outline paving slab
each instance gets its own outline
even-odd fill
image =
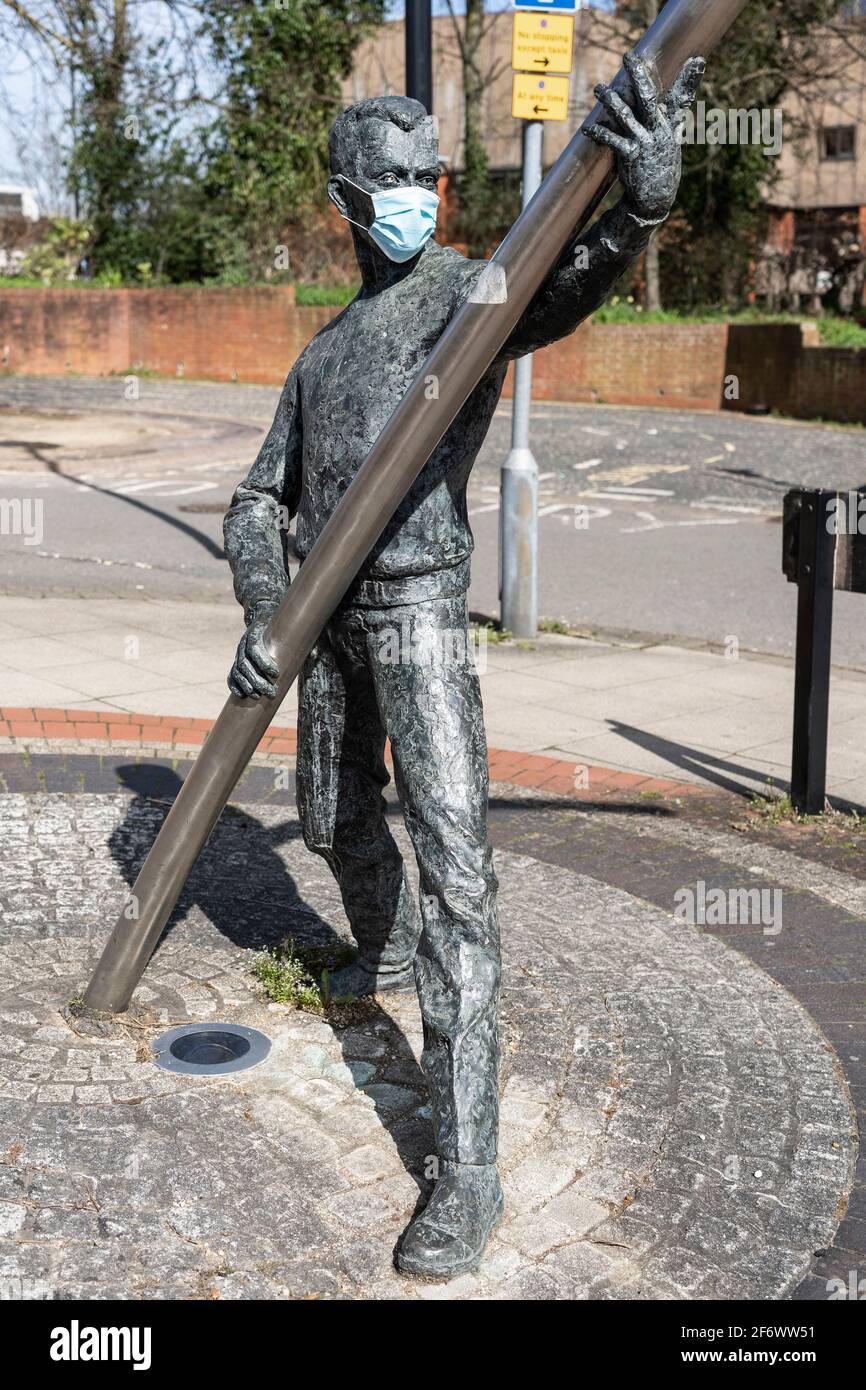
[[[793,665],[789,659],[744,657],[732,662],[718,651],[677,648],[668,644],[630,645],[542,633],[531,645],[489,642],[478,653],[488,739],[492,746],[601,765],[620,771],[751,791],[789,784],[793,712]],[[235,604],[105,599],[45,598],[4,597],[4,620],[14,631],[0,638],[0,706],[44,706],[216,719],[226,699],[225,681],[242,629],[240,609]],[[828,794],[866,807],[866,674],[838,667],[831,686]],[[296,722],[298,699],[294,687],[281,708],[280,724]]]
[[[432,1133],[420,1067],[421,1024],[414,996],[381,996],[370,1018],[348,1028],[265,1001],[249,970],[257,951],[287,936],[319,944],[348,935],[336,888],[324,864],[304,849],[291,796],[264,764],[250,770],[243,795],[216,827],[136,997],[149,1022],[116,1037],[81,1036],[60,1012],[78,994],[188,764],[91,757],[4,755],[1,813],[10,845],[0,882],[0,1078],[0,1275],[10,1287],[54,1297],[449,1299],[779,1299],[808,1296],[857,1256],[863,1183],[857,1164],[858,1051],[845,1027],[863,1027],[847,985],[863,990],[864,882],[829,867],[810,884],[808,860],[771,846],[736,855],[737,837],[653,804],[584,806],[499,782],[491,790],[491,827],[501,888],[504,957],[502,1155],[507,1214],[479,1271],[444,1286],[401,1278],[392,1267],[395,1242],[428,1191]],[[142,1045],[174,1023],[218,1020],[260,1027],[274,1042],[268,1061],[248,1073],[207,1081],[160,1072]],[[700,874],[709,882],[784,890],[784,931],[768,937],[759,925],[716,929],[678,919],[672,895]],[[405,854],[409,844],[395,814],[395,830]],[[810,1010],[796,995],[811,988]]]

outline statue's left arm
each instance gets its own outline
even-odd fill
[[[506,342],[500,358],[510,359],[536,350],[569,334],[607,299],[613,288],[633,259],[645,250],[654,232],[665,222],[673,206],[681,177],[681,151],[679,132],[684,112],[693,100],[705,68],[704,60],[695,58],[686,63],[666,97],[659,94],[647,66],[632,53],[624,57],[634,96],[634,112],[612,88],[599,85],[594,91],[617,128],[594,125],[585,132],[598,142],[611,146],[616,153],[618,178],[624,191],[620,201],[583,234],[577,232]]]

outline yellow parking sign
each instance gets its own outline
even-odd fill
[[[561,76],[549,76],[539,77],[530,73],[513,73],[512,116],[531,120],[566,120],[568,111],[569,78]]]
[[[512,68],[545,74],[551,73],[568,74],[572,69],[574,18],[569,15],[544,14],[516,12],[514,16],[512,59]]]

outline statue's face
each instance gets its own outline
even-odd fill
[[[354,178],[356,183],[371,193],[401,185],[419,185],[435,193],[439,174],[438,157],[438,145],[432,120],[426,120],[412,131],[405,132],[391,122],[379,119],[372,119],[359,123]]]
[[[329,182],[329,193],[339,211],[364,228],[370,225],[373,217],[372,204],[363,194],[372,194],[403,185],[417,185],[435,194],[439,175],[438,146],[434,121],[428,118],[412,131],[404,131],[390,121],[376,118],[358,122],[352,164],[343,175],[334,175]]]

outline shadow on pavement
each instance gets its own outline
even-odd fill
[[[204,547],[212,557],[218,560],[225,560],[224,550],[197,528],[181,519],[134,496],[122,493],[83,479],[71,473],[62,471],[57,462],[43,453],[45,449],[55,449],[62,446],[40,441],[12,440],[0,440],[0,447],[14,447],[24,449],[37,461],[45,465],[51,473],[69,482],[136,507],[163,522],[174,527]]]
[[[253,951],[271,948],[290,937],[305,946],[326,947],[346,943],[302,896],[277,849],[302,835],[300,825],[294,818],[269,827],[236,805],[227,806],[195,866],[154,953],[196,905],[222,936],[240,948]],[[183,782],[175,771],[160,765],[157,794],[153,768],[144,762],[118,766],[115,771],[119,786],[135,793],[123,821],[109,838],[109,850],[131,888],[171,805]],[[427,1087],[409,1043],[395,1019],[377,1003],[369,1019],[351,1029],[333,1030],[348,1065],[358,1061],[350,1035],[360,1029],[375,1035],[377,1021],[388,1026],[390,1052],[386,1072],[378,1081],[419,1092],[419,1104]],[[394,1113],[391,1094],[386,1090],[372,1094],[378,1119],[391,1136],[404,1167],[423,1193],[426,1189],[420,1173],[433,1145],[430,1122],[414,1114]]]
[[[741,777],[755,783],[763,782],[769,792],[790,792],[790,782],[786,779],[775,780],[744,766],[660,737],[611,719],[606,722],[614,733],[662,758],[681,771],[690,773],[742,798],[751,798],[756,795],[755,788],[735,778]],[[866,811],[864,805],[836,796],[828,796],[828,800],[836,810],[863,815]]]
[[[661,758],[682,772],[689,773],[741,797],[752,797],[755,789],[740,778],[751,782],[768,782],[768,778],[755,770],[673,741],[609,718],[607,724],[613,733]],[[775,784],[779,789],[788,790],[788,781],[781,781]]]

